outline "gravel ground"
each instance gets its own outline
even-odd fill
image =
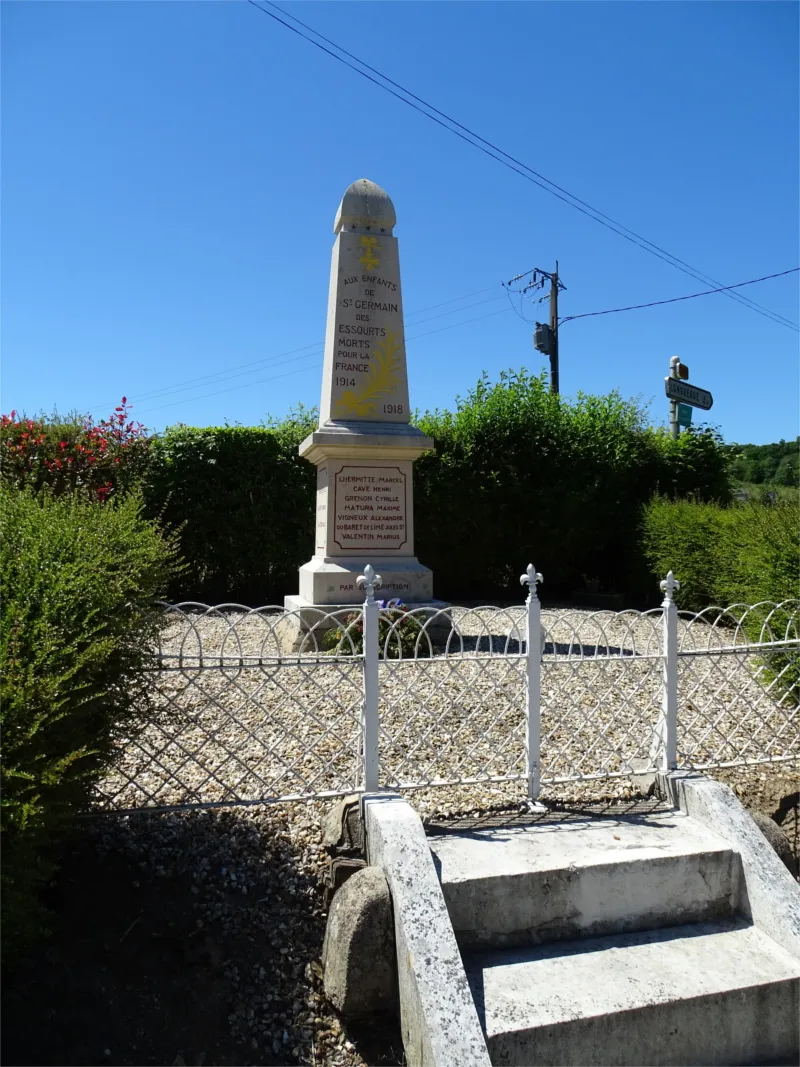
[[[396,1025],[387,1019],[368,1031],[345,1028],[321,995],[320,959],[325,923],[321,823],[330,801],[284,802],[223,809],[104,815],[87,821],[55,891],[60,931],[4,988],[4,1062],[11,1064],[308,1064],[317,1067],[401,1064],[402,1051]],[[164,711],[157,726],[121,748],[118,768],[102,787],[116,807],[242,800],[326,790],[346,793],[358,782],[359,662],[302,655],[278,666],[274,624],[260,614],[191,618],[171,617],[164,637],[164,653],[265,658],[263,666],[163,672],[155,679]],[[640,784],[623,774],[626,764],[647,754],[660,702],[661,664],[658,660],[659,616],[597,616],[565,609],[542,613],[547,632],[543,671],[543,797],[547,802],[625,804],[645,799]],[[514,656],[522,613],[454,610],[463,655],[382,665],[382,765],[387,783],[523,773],[524,662]],[[682,672],[685,744],[697,752],[739,753],[756,733],[761,748],[800,753],[797,712],[781,709],[755,680],[747,658],[714,656],[688,661]],[[441,825],[449,819],[519,813],[525,795],[522,781],[484,782],[416,789],[408,795],[425,821]],[[719,772],[749,805],[772,816],[782,797],[798,790],[800,763]],[[695,623],[683,640],[718,648],[727,635]],[[592,781],[551,781],[593,771],[621,776]],[[797,850],[797,807],[783,824]]]
[[[322,885],[326,857],[319,842],[323,805],[301,802],[285,806],[103,817],[85,821],[56,884],[51,903],[57,919],[54,937],[3,982],[3,1064],[125,1065],[160,1064],[190,1065],[309,1064],[339,1067],[343,1065],[401,1063],[402,1051],[394,1022],[346,1034],[339,1019],[322,996],[320,959],[326,919]]]
[[[118,770],[103,783],[102,795],[110,807],[129,808],[155,803],[161,806],[349,792],[358,785],[362,665],[353,657],[306,654],[280,658],[280,617],[263,612],[169,615],[161,649],[171,667],[153,677],[162,716],[136,740],[121,745]],[[384,662],[381,666],[381,783],[406,786],[473,779],[518,777],[524,773],[524,663],[518,641],[523,609],[453,609],[454,635],[445,653],[439,648],[432,658]],[[647,759],[661,704],[660,614],[594,613],[572,609],[543,611],[545,639],[542,673],[542,781],[546,784],[585,775],[623,774]],[[680,760],[725,762],[757,756],[800,755],[800,712],[773,698],[755,676],[759,668],[754,656],[714,653],[679,660]],[[732,633],[700,620],[680,628],[683,648],[712,650],[732,641]],[[200,655],[208,666],[197,670]]]

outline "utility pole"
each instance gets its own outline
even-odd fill
[[[536,267],[533,271],[513,277],[505,286],[510,292],[524,295],[534,289],[543,289],[548,279],[550,283],[549,306],[549,324],[535,322],[534,337],[534,348],[548,356],[550,361],[550,370],[551,392],[557,396],[560,390],[558,332],[558,292],[566,288],[559,277],[558,268],[558,261],[556,261],[555,272],[548,272]],[[532,275],[531,280],[521,288],[513,289],[514,284]],[[541,296],[537,302],[540,303],[548,297]]]
[[[559,394],[559,360],[558,337],[558,291],[559,287],[558,266],[558,261],[556,261],[555,270],[550,277],[551,284],[550,295],[550,328],[552,339],[550,355],[551,375],[551,392],[557,395]]]

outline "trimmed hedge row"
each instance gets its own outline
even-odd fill
[[[671,569],[682,585],[675,598],[681,608],[697,611],[710,605],[724,606],[735,603],[754,604],[762,600],[779,601],[800,597],[800,507],[787,503],[770,504],[746,503],[724,507],[711,503],[657,498],[645,508],[643,524],[643,545],[655,580]]]
[[[152,602],[163,593],[177,566],[175,541],[142,517],[142,504],[135,494],[106,505],[70,494],[59,497],[5,486],[0,493],[0,597],[2,601],[2,636],[0,640],[0,725],[2,729],[0,826],[3,844],[1,909],[5,956],[10,958],[41,929],[46,917],[38,894],[51,878],[73,814],[84,807],[91,787],[111,759],[116,739],[131,732],[151,714],[149,680],[143,669],[151,660],[160,614]]]
[[[580,396],[575,403],[551,395],[543,377],[507,372],[494,385],[484,377],[454,412],[430,412],[416,418],[417,425],[435,439],[436,451],[418,459],[414,471],[416,550],[420,559],[434,570],[435,594],[444,598],[519,597],[518,573],[530,559],[546,574],[546,596],[567,595],[597,578],[603,590],[619,591],[638,601],[652,591],[648,568],[639,543],[640,510],[654,492],[727,500],[730,492],[720,441],[712,431],[691,431],[674,441],[666,434],[648,428],[643,411],[615,393],[605,397]],[[187,569],[171,592],[176,597],[214,602],[235,600],[253,605],[281,601],[284,595],[297,591],[297,570],[313,553],[315,468],[296,454],[299,442],[317,426],[314,412],[300,411],[274,427],[171,428],[154,441],[145,490],[148,511],[178,530]]]
[[[676,497],[691,493],[703,499],[728,499],[730,491],[719,440],[712,431],[685,432],[677,441],[648,427],[643,411],[615,393],[602,397],[579,395],[573,404],[551,393],[544,377],[507,372],[493,385],[485,376],[454,412],[427,414],[418,423],[436,442],[436,454],[422,457],[415,467],[415,514],[418,555],[433,568],[437,590],[446,597],[519,596],[519,569],[531,561],[545,574],[545,596],[566,596],[596,580],[600,591],[622,592],[635,601],[647,596],[650,578],[641,552],[639,526],[642,505],[657,491]]]
[[[298,456],[298,445],[313,426],[301,416],[277,427],[171,428],[153,442],[149,471],[144,488],[148,511],[178,533],[186,568],[170,591],[176,597],[212,602],[237,601],[253,603],[281,602],[285,593],[296,591],[297,569],[313,552],[316,468]]]
[[[656,578],[671,569],[682,585],[675,598],[681,608],[696,612],[709,606],[756,605],[762,602],[782,602],[800,597],[800,506],[789,503],[766,505],[758,503],[738,504],[725,508],[712,504],[656,499],[645,509],[642,540]],[[766,652],[760,659],[766,671],[760,677],[763,683],[775,686],[774,693],[785,708],[800,704],[800,660],[793,649]],[[775,610],[769,603],[747,614],[743,626],[750,642],[798,636],[797,614],[790,610]],[[771,632],[765,637],[761,627],[767,620]]]
[[[654,492],[706,500],[731,498],[725,456],[718,436],[710,430],[687,431],[676,441],[648,426],[644,412],[615,393],[602,397],[580,395],[574,403],[551,394],[544,377],[507,371],[493,384],[485,375],[452,412],[427,412],[415,420],[436,442],[436,451],[419,458],[414,473],[416,552],[434,570],[436,594],[447,599],[516,597],[518,569],[532,558],[547,576],[546,596],[564,596],[587,585],[639,601],[653,592],[639,541],[640,510]],[[13,483],[106,498],[140,485],[147,513],[177,533],[187,567],[170,589],[171,598],[255,604],[277,602],[297,588],[297,569],[313,554],[315,468],[297,454],[298,445],[316,426],[315,412],[299,409],[282,422],[260,427],[173,427],[153,438],[132,422],[125,401],[97,427],[85,420],[3,420],[3,479]]]

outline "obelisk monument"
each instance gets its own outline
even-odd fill
[[[409,403],[398,247],[393,231],[396,219],[393,202],[382,188],[363,178],[347,188],[335,219],[319,428],[303,441],[298,452],[317,466],[315,556],[299,569],[299,596],[285,597],[287,610],[322,609],[360,603],[364,597],[356,582],[368,562],[382,578],[381,597],[415,605],[446,606],[433,600],[432,573],[414,556],[412,462],[435,443],[409,423]],[[302,612],[312,626],[319,619],[319,611]]]

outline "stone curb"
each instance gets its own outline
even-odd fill
[[[741,804],[730,787],[696,772],[673,771],[659,774],[657,781],[659,792],[687,814],[717,833],[735,849],[741,857],[742,875],[735,890],[734,906],[785,949],[800,959],[800,888],[750,815]]]
[[[408,1067],[490,1067],[489,1055],[422,823],[408,802],[395,795],[375,794],[363,797],[368,863],[384,869],[392,898],[396,940],[401,1027]]]

